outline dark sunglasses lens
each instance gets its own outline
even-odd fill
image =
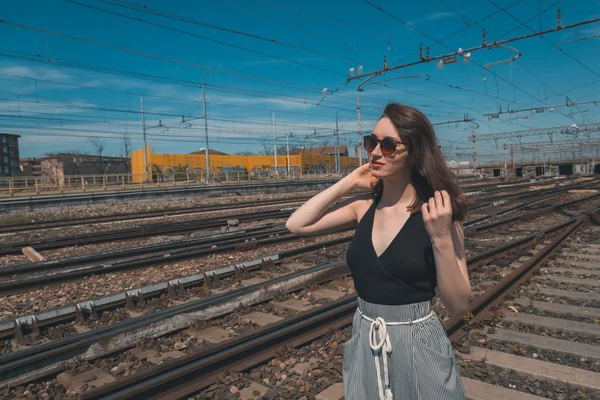
[[[394,153],[396,149],[396,142],[391,139],[387,138],[386,138],[381,141],[381,149],[382,153],[386,155],[390,155]]]
[[[364,139],[364,145],[365,149],[369,152],[372,152],[375,148],[377,145],[377,140],[371,136],[365,136]]]

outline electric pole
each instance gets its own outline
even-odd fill
[[[290,174],[290,162],[289,143],[289,135],[291,135],[292,135],[292,132],[289,133],[291,134],[287,135],[286,133],[286,142],[287,160],[287,177],[289,180]]]
[[[357,106],[358,126],[358,156],[359,166],[362,166],[363,163],[362,160],[363,153],[362,148],[361,125],[360,104],[360,96],[357,96]]]
[[[275,124],[274,111],[272,111],[272,126],[274,155],[275,176],[276,178],[278,174],[278,170],[277,151],[276,139],[275,130]]]
[[[205,133],[205,164],[206,180],[207,185],[209,180],[210,175],[209,152],[208,126],[207,125],[207,109],[205,91],[205,86],[203,83],[202,87],[203,101],[203,111],[204,115],[203,117],[204,121]]]
[[[144,155],[145,177],[145,182],[149,182],[149,162],[148,157],[149,159],[147,148],[146,130],[145,123],[145,118],[143,102],[143,97],[140,97],[141,110],[142,118],[143,138],[144,146]]]
[[[339,174],[341,169],[340,167],[339,148],[339,140],[338,119],[338,113],[336,110],[336,119],[335,140],[335,172]]]
[[[504,177],[506,180],[507,174],[507,146],[505,142],[503,146],[504,150]]]
[[[515,176],[516,178],[516,170],[515,159],[513,145],[511,145],[511,151],[512,169]]]
[[[476,159],[476,146],[475,141],[476,143],[476,138],[474,132],[474,128],[472,128],[472,139],[473,147],[472,145],[473,153],[473,168],[474,170],[477,168]]]

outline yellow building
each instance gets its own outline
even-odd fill
[[[252,155],[248,156],[236,155],[229,155],[209,150],[209,162],[211,175],[220,179],[254,179],[258,176],[266,177],[275,172],[275,156]],[[152,171],[150,179],[157,179],[157,175],[180,174],[199,176],[203,176],[205,167],[205,156],[204,152],[188,154],[166,154],[152,153],[149,145],[147,149],[149,170]],[[300,176],[307,173],[334,172],[335,160],[335,155],[328,155],[305,153],[289,155],[289,172],[291,176]],[[131,165],[134,182],[141,182],[145,180],[144,155],[143,147],[131,153]],[[358,165],[358,158],[340,156],[341,171],[355,169]],[[286,154],[277,156],[278,172],[281,176],[286,176],[288,158]]]

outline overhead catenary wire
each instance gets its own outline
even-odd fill
[[[124,3],[122,4],[116,4],[121,7],[138,10],[144,12],[179,20],[204,26],[209,26],[215,29],[222,29],[227,30],[227,29],[211,24],[203,23],[189,18],[166,13],[146,7],[140,7],[136,5],[122,1],[117,0],[118,3]],[[441,84],[454,89],[461,89],[476,94],[488,97],[494,97],[483,93],[464,88],[454,85],[447,85],[433,80],[432,83]],[[281,42],[271,39],[260,37],[256,37],[253,35],[249,35],[252,37],[271,42],[281,43]],[[103,0],[99,0],[104,3],[111,4],[115,4],[114,2]],[[150,23],[150,22],[137,19],[137,21]],[[246,34],[242,32],[236,31],[236,34]],[[178,29],[177,31],[183,33],[188,33]],[[164,28],[170,29],[172,28],[161,25]],[[67,1],[80,4],[72,0]],[[112,12],[99,9],[101,11]],[[98,9],[95,6],[91,8]],[[115,13],[117,15],[123,16],[123,15]],[[125,16],[126,17],[132,19],[131,17]],[[297,46],[303,48],[305,47]],[[352,61],[359,62],[354,60]]]
[[[575,58],[571,55],[548,40],[545,36],[541,35],[540,38],[554,48],[581,66],[588,71],[595,75],[595,76],[600,78],[600,74],[593,70],[583,63]],[[494,2],[494,0],[487,0],[492,4],[503,11],[507,15],[513,19],[521,25],[532,32],[537,32],[527,25],[512,14]]]
[[[481,95],[487,97],[491,99],[503,101],[509,101],[506,99],[504,99],[499,96],[487,95],[487,93],[482,93],[475,91],[470,92],[470,86],[460,87],[462,86],[453,85],[449,83],[441,82],[432,82],[432,84],[447,87],[451,89],[459,90],[475,95]],[[92,119],[96,118],[99,123],[102,119],[100,116],[101,113],[106,112],[106,109],[102,110],[101,111],[102,105],[99,105],[98,110],[94,110],[97,115],[95,116],[82,115],[70,117],[72,116],[67,116],[60,121],[69,122],[81,122],[75,120],[79,118],[84,122],[83,120]],[[265,111],[272,108],[272,107],[262,109],[258,107],[251,108],[247,106],[238,105],[230,104],[232,105],[225,104],[221,104],[218,102],[212,102],[211,105],[216,105],[228,107],[235,107],[251,109],[255,109],[259,111]],[[472,100],[473,103],[471,108],[475,114],[475,115],[479,115],[480,112],[488,106],[479,107],[475,100]],[[469,102],[463,102],[462,100],[455,103],[449,102],[442,103],[459,108],[463,108],[463,104],[469,104]],[[304,98],[300,95],[297,99],[297,104],[301,103],[303,104],[314,105],[306,101],[311,100],[309,95],[309,98]],[[116,118],[112,118],[115,116],[110,116],[106,123],[110,124],[113,123],[118,125],[121,122]],[[443,97],[434,95],[433,96],[429,96],[428,100],[433,101],[438,104],[440,103],[440,97],[443,99]],[[225,116],[221,118],[217,116],[218,120],[213,122],[223,122],[230,123],[232,119],[229,119]],[[372,107],[373,110],[380,110],[382,101],[377,99],[378,107]],[[265,126],[266,124],[265,122],[261,122],[261,118],[254,124],[260,127],[261,126]],[[106,73],[103,67],[97,65],[98,70],[96,71],[99,73]],[[344,93],[340,93],[340,95],[333,98],[336,99],[340,99],[349,94]],[[417,96],[418,96],[422,93],[417,93],[414,91],[410,91],[406,90],[405,92]],[[244,124],[244,119],[236,117],[236,121],[240,124]],[[195,82],[195,86],[191,84],[188,86],[198,88],[200,82]],[[195,113],[184,112],[183,114],[193,117]],[[338,110],[338,107],[323,107],[326,109],[333,109]],[[399,88],[393,88],[390,86],[387,87],[393,90],[403,90]],[[323,134],[326,134],[328,132],[323,128],[317,128],[318,130],[323,129]],[[339,110],[345,112],[356,112],[353,110]],[[423,107],[429,106],[433,109],[437,107],[429,105],[425,104]],[[123,94],[130,95],[131,92],[124,91]],[[308,115],[308,113],[297,112],[297,114]],[[34,111],[38,116],[46,114],[43,113],[36,113],[34,108]],[[60,65],[60,67],[68,67],[73,68],[72,66]],[[112,4],[108,0],[103,2],[107,4]],[[353,105],[349,104],[344,105],[349,108]],[[185,99],[175,100],[172,101],[186,101]],[[352,97],[354,101],[356,97],[350,94],[351,98]],[[57,65],[51,62],[50,61],[49,65]],[[313,89],[313,93],[317,92],[317,89]],[[475,98],[475,96],[470,96],[471,100]],[[279,112],[285,113],[285,110],[277,111]],[[174,122],[169,122],[170,126],[174,124]],[[73,121],[68,121],[67,118],[73,119]],[[257,134],[261,134],[261,132],[256,130]],[[306,129],[304,126],[298,129]],[[217,130],[211,130],[211,132],[217,132]],[[236,88],[232,88],[231,91],[236,90]],[[519,104],[514,102],[509,102],[513,104]],[[214,125],[216,129],[220,126]],[[457,128],[456,132],[461,133]],[[323,115],[319,115],[319,117],[323,118]],[[113,4],[116,1],[120,0],[113,0]],[[172,116],[168,116],[171,117],[176,118],[178,117]],[[128,3],[122,1],[120,3]],[[211,87],[207,83],[207,87]],[[456,110],[455,112],[457,113],[460,111]],[[110,111],[106,113],[110,115]],[[460,142],[456,142],[456,143],[464,144]],[[133,74],[137,73],[134,70]],[[17,103],[21,100],[16,100]],[[328,105],[331,106],[333,102]],[[123,126],[127,125],[125,122]],[[450,107],[445,107],[446,108],[450,109]],[[72,63],[76,65],[76,62]],[[96,66],[90,66],[93,68]],[[85,69],[84,67],[79,69]],[[171,77],[165,77],[168,79]],[[139,79],[145,79],[144,77]],[[165,82],[169,82],[166,79]],[[280,86],[274,83],[272,84]],[[384,85],[382,88],[386,88]],[[156,98],[162,98],[157,96]],[[222,125],[220,127],[224,129]],[[44,56],[41,57],[43,60]],[[364,99],[368,102],[369,100]],[[15,101],[13,100],[7,100],[10,101]],[[490,127],[489,123],[487,126]],[[188,129],[186,128],[180,128],[183,129]],[[223,93],[228,93],[224,91]],[[291,112],[296,112],[295,110]],[[316,113],[312,115],[317,115]],[[194,129],[193,127],[189,129]],[[440,106],[437,106],[438,109]],[[38,82],[36,79],[36,83]],[[257,93],[257,97],[259,96]],[[444,108],[444,106],[440,107]],[[93,110],[89,110],[90,112]],[[110,108],[110,106],[107,107]],[[123,107],[126,108],[126,106]],[[302,124],[302,122],[299,123]]]
[[[0,57],[19,59],[23,59],[32,62],[85,70],[97,72],[101,72],[121,76],[134,77],[154,81],[172,83],[190,87],[198,88],[199,83],[187,80],[173,78],[169,78],[157,75],[140,73],[129,71],[83,64],[66,61],[54,58],[50,61],[42,59],[30,54],[0,48]],[[292,103],[296,103],[316,106],[324,108],[342,111],[350,113],[355,113],[353,109],[346,110],[327,105],[311,103],[299,97],[293,98],[288,97],[284,100]],[[212,88],[220,88],[220,92],[241,94],[252,93],[252,91],[248,91],[237,89],[224,88],[223,86],[211,84],[205,84]],[[6,51],[15,54],[3,54],[2,51]],[[265,97],[258,94],[254,94],[255,97]]]
[[[222,31],[263,41],[276,45],[284,46],[321,55],[346,61],[348,59],[342,56],[337,55],[317,50],[304,46],[297,45],[273,38],[269,38],[235,29],[225,27],[211,23],[197,20],[187,17],[166,12],[146,6],[141,7],[140,5],[117,0],[118,1],[97,0],[104,3],[132,10],[183,22]],[[71,0],[67,0],[72,3],[132,19],[135,19],[124,15],[107,10],[102,9]],[[137,18],[135,20],[142,23],[156,24]],[[211,41],[215,39],[203,37],[201,38]],[[175,30],[181,33],[190,33],[180,30]],[[162,26],[167,29],[171,29],[171,27]],[[355,62],[361,62],[356,60],[351,60]]]
[[[496,15],[502,13],[499,9],[498,11],[492,13],[474,22],[466,27],[456,31],[446,36],[439,40],[439,42],[443,42],[457,35],[486,20],[491,18]],[[394,66],[414,56],[419,54],[419,50],[415,52],[410,54],[401,59],[393,64],[391,65]],[[525,0],[518,0],[505,7],[510,8],[520,3]],[[437,42],[435,43],[431,43],[426,47],[432,48]],[[376,6],[373,7],[377,8]]]
[[[193,103],[201,105],[202,101],[193,99],[188,97],[180,97],[180,98],[154,94],[132,90],[120,90],[111,88],[85,85],[48,79],[36,78],[11,74],[0,72],[0,77],[4,76],[10,78],[27,80],[38,83],[49,83],[58,85],[62,85],[70,87],[94,90],[129,95],[143,96],[148,98],[152,98],[168,100],[179,102]],[[210,104],[226,107],[265,111],[269,111],[269,108],[262,108],[243,105],[229,104],[214,102]],[[318,114],[314,114],[283,109],[278,111],[279,113],[296,114],[307,116],[321,116]],[[265,99],[281,100],[286,99],[286,95],[276,94],[271,94],[276,97],[269,98],[265,97]],[[218,92],[222,91],[219,86],[212,85],[211,90]],[[237,88],[224,86],[222,87],[234,90]],[[261,93],[258,90],[251,93]],[[249,93],[239,93],[250,96]],[[341,104],[334,101],[333,104]],[[347,111],[345,110],[339,109],[339,111]],[[269,94],[262,92],[266,95]]]
[[[406,67],[432,61],[433,60],[441,59],[442,56],[424,59],[404,65],[395,66],[390,68],[384,66],[383,70],[370,73],[366,73],[347,78],[346,83],[356,79],[363,79],[369,76],[374,76]],[[527,39],[534,36],[540,36],[546,33],[558,31],[558,28],[553,29],[541,32],[535,32],[531,34],[499,41],[494,41],[492,45],[483,44],[482,46],[465,49],[465,51],[469,52],[481,49],[495,47],[516,41]],[[414,27],[410,24],[385,10],[381,7],[375,5],[368,0],[362,0],[366,3],[383,13],[398,21],[409,28],[428,38],[432,39],[437,43],[457,54],[457,52],[451,49],[449,46]],[[473,64],[483,69],[514,88],[516,90],[532,98],[537,100],[537,98],[500,75],[488,69],[473,60]],[[594,18],[589,20],[584,21],[568,25],[560,28],[571,28],[600,21],[600,18]]]

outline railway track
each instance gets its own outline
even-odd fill
[[[239,342],[240,338],[235,346],[218,346],[220,350],[216,353],[210,353],[216,350],[212,346],[209,353],[195,353],[178,357],[174,362],[166,361],[165,367],[156,367],[146,373],[140,373],[123,380],[119,380],[113,385],[99,387],[97,392],[92,391],[85,394],[90,398],[98,398],[114,394],[118,398],[147,398],[149,392],[158,398],[179,398],[179,396],[187,396],[202,389],[200,383],[205,384],[211,381],[222,368],[217,368],[218,364],[205,364],[210,360],[219,360],[223,363],[224,353],[229,357],[233,357],[232,349],[247,349],[242,353],[246,355],[240,363],[248,368],[268,356],[272,358],[273,350],[273,345],[267,343],[285,343],[299,345],[311,340],[313,333],[317,336],[325,333],[333,326],[323,322],[316,314],[327,315],[326,320],[333,323],[334,319],[342,326],[349,323],[353,310],[353,300],[349,298],[337,305],[329,304],[318,313],[314,310],[311,319],[299,319],[295,322],[283,322],[275,328],[271,327],[260,334],[252,330],[253,340],[260,340],[263,344],[259,345],[249,339]],[[527,252],[535,253],[535,249],[547,248],[548,241],[555,246],[563,240],[565,236],[565,229],[572,229],[582,223],[585,216],[578,216],[542,232],[537,232],[516,241],[470,256],[468,261],[470,270],[474,271],[500,259],[512,258],[512,264],[524,257]],[[50,344],[34,347],[6,355],[0,358],[0,372],[5,380],[8,379],[6,374],[14,374],[26,367],[36,365],[37,369],[48,354],[43,357],[44,352],[39,349],[45,348],[56,361],[57,354],[56,341]],[[341,262],[335,265],[324,266],[311,270],[311,273],[337,270],[336,276],[345,269],[345,263]],[[168,388],[163,386],[157,387],[157,382],[175,382],[174,378],[183,385],[167,385],[172,389],[177,388],[177,397],[172,397],[174,392],[162,392]],[[197,366],[202,364],[205,371],[210,372],[211,379],[203,375],[199,377]],[[512,268],[504,268],[506,274],[513,276],[519,268],[512,266]],[[74,343],[82,337],[76,335],[68,338],[70,343]],[[102,332],[97,329],[86,333],[88,340],[96,332]],[[173,372],[187,370],[188,373],[174,377]],[[235,362],[233,370],[237,370],[238,356],[234,357]],[[257,356],[253,349],[263,351],[262,356]],[[104,341],[103,347],[106,351],[106,343],[115,343],[115,341]],[[235,289],[227,295],[235,297],[233,293],[240,289]],[[193,307],[185,303],[176,307]],[[486,298],[485,293],[475,299]],[[114,326],[110,333],[117,334]],[[144,392],[140,390],[141,385],[146,388]],[[130,320],[140,322],[137,317]],[[61,350],[63,354],[67,354],[67,350]],[[24,354],[28,354],[30,358],[25,358]],[[328,272],[328,279],[333,276]],[[154,336],[161,334],[154,331]],[[457,331],[464,328],[458,326]],[[176,310],[170,307],[170,312]],[[192,363],[191,356],[195,357]],[[232,302],[236,304],[237,299]],[[460,321],[455,323],[460,325]],[[78,342],[80,347],[82,342]],[[248,361],[248,356],[252,361]],[[188,381],[192,383],[184,384]],[[322,314],[327,312],[331,314]]]
[[[258,221],[279,218],[284,218],[291,215],[292,209],[274,210],[245,213],[213,218],[204,218],[173,224],[155,223],[133,228],[120,229],[81,235],[76,235],[22,242],[5,244],[0,246],[0,256],[20,253],[22,248],[30,246],[38,250],[46,250],[55,249],[68,246],[79,246],[96,243],[125,240],[136,238],[160,235],[192,233],[191,232],[207,229],[224,227],[228,226],[228,221],[236,220],[240,223]]]
[[[286,346],[298,347],[307,344],[330,331],[349,325],[356,305],[355,295],[348,295],[325,306],[282,321],[274,322],[241,338],[236,338],[210,347],[202,351],[186,355],[164,363],[154,368],[91,390],[82,395],[83,399],[109,398],[114,399],[163,398],[168,399],[186,398],[222,381],[222,373],[237,374],[273,359]],[[503,279],[472,301],[469,314],[465,317],[452,318],[445,321],[444,325],[452,341],[456,342],[465,336],[473,335],[473,324],[486,319],[491,309],[501,304],[507,296],[515,292],[521,284],[525,283],[558,246],[562,243],[590,217],[591,213],[573,219],[557,228],[555,236],[538,241],[525,260]],[[598,386],[600,373],[570,369],[563,366],[547,365],[540,360],[532,365],[516,356],[509,360],[498,353],[473,347],[468,356],[459,354],[461,362],[485,362],[489,368],[508,368],[527,374],[538,376],[555,369],[555,378],[572,387],[573,391],[582,398],[585,394],[580,387],[584,386],[592,396],[598,395],[588,389]],[[530,393],[516,392],[516,384],[507,388],[488,384],[465,376],[463,380],[468,397],[472,399],[536,399]],[[486,336],[493,341],[509,341],[512,349],[521,349],[533,343],[532,339],[524,340],[529,334],[507,335],[503,330],[497,329]],[[588,345],[576,345],[565,341],[561,347],[554,347],[555,351],[574,352],[580,357],[583,350],[586,358],[598,359],[598,346]],[[572,331],[598,334],[597,325],[588,324],[584,327],[566,321],[558,326]],[[526,317],[517,321],[530,325],[550,324],[546,319]],[[279,380],[284,381],[292,371],[285,363],[280,367]],[[548,347],[547,343],[558,339],[540,338],[537,347]],[[263,382],[253,382],[254,390],[269,389]],[[517,336],[521,342],[520,347],[512,343]],[[477,269],[470,263],[469,269]],[[515,322],[518,318],[512,317],[511,322]]]
[[[284,227],[270,225],[266,227],[244,229],[237,232],[225,234],[218,234],[203,238],[177,241],[156,245],[143,246],[102,253],[9,266],[0,268],[0,276],[6,277],[0,284],[0,294],[7,295],[23,292],[44,284],[55,282],[64,282],[90,275],[105,274],[120,270],[152,266],[180,260],[237,250],[251,246],[255,247],[295,240],[299,238],[289,233]],[[483,217],[465,223],[465,233],[480,232],[503,225],[538,217],[572,205],[592,200],[600,196],[596,194],[562,203],[551,205],[485,224],[481,222],[490,218],[499,216],[517,209],[521,210],[543,201],[554,198],[555,194],[549,197],[493,213],[489,218]]]
[[[327,179],[285,181],[281,182],[263,182],[239,184],[201,185],[195,186],[154,188],[119,190],[85,193],[76,193],[56,195],[42,195],[7,198],[0,198],[0,207],[5,210],[19,210],[61,206],[63,205],[92,204],[119,200],[136,199],[190,195],[197,195],[214,196],[227,193],[251,193],[255,191],[265,192],[286,190],[293,191],[310,188],[317,190],[327,185],[335,183],[338,179],[325,178]]]
[[[242,202],[227,204],[205,206],[172,208],[167,210],[158,210],[133,213],[121,213],[109,215],[55,220],[16,224],[6,224],[0,227],[0,233],[12,233],[28,231],[32,231],[62,227],[73,227],[82,225],[103,223],[119,221],[120,222],[152,218],[169,217],[214,211],[232,210],[235,209],[257,207],[272,205],[281,205],[292,204],[306,201],[313,196],[300,196],[293,199],[278,199],[255,201]],[[513,190],[523,188],[528,188],[534,184],[530,182],[526,182],[497,189],[501,193],[485,199],[488,201],[481,203],[481,207],[497,203],[496,199],[501,197],[506,201],[506,189]],[[487,184],[480,187],[475,185],[474,189],[483,189],[482,193],[486,195],[490,194],[490,187],[495,187],[497,184]],[[574,186],[590,184],[589,182],[576,182],[569,184]],[[568,188],[558,188],[561,192]],[[559,182],[564,186],[566,182]],[[520,195],[527,197],[527,193]],[[496,191],[491,191],[492,194]]]
[[[86,217],[19,224],[8,224],[0,227],[0,233],[13,233],[27,231],[32,231],[62,227],[73,227],[83,225],[104,223],[117,221],[122,222],[143,219],[163,217],[168,217],[216,211],[220,211],[233,210],[245,208],[253,208],[271,205],[287,205],[305,201],[311,198],[306,196],[298,196],[297,198],[291,199],[278,199],[254,201],[240,202],[229,204],[221,204],[204,206],[172,208],[165,210],[158,210],[133,213],[124,213],[101,216]]]
[[[195,393],[202,389],[204,384],[210,382],[216,382],[220,374],[214,371],[223,371],[210,364],[206,364],[206,360],[216,356],[209,352],[200,357],[195,353],[199,358],[195,360],[201,364],[195,364],[195,367],[191,367],[184,363],[178,366],[171,364],[169,368],[175,368],[181,371],[189,371],[175,377],[171,376],[166,378],[164,374],[159,380],[172,379],[178,379],[175,381],[171,380],[171,383],[177,382],[175,391],[171,390],[167,393],[158,391],[154,384],[150,382],[153,378],[145,376],[148,375],[143,371],[135,375],[138,380],[135,384],[136,389],[132,392],[128,392],[130,397],[118,397],[125,394],[120,389],[129,390],[132,388],[123,388],[121,383],[112,385],[104,385],[95,391],[86,391],[85,398],[97,398],[93,396],[101,396],[99,398],[103,398],[108,395],[115,395],[115,398],[150,398],[148,397],[135,397],[138,396],[144,396],[151,393],[158,398],[165,396],[164,398],[174,398],[167,396],[180,395],[184,396],[184,393]],[[469,268],[474,271],[499,258],[506,257],[507,254],[512,254],[512,258],[516,257],[516,261],[503,261],[504,266],[506,271],[510,271],[508,277],[512,277],[523,263],[533,264],[524,258],[534,259],[538,253],[551,252],[572,232],[565,233],[567,229],[573,230],[577,228],[579,223],[581,225],[586,217],[577,217],[570,220],[543,232],[536,232],[526,237],[502,247],[498,246],[488,250],[469,256]],[[326,334],[328,329],[336,328],[347,326],[349,322],[345,320],[346,316],[340,307],[347,307],[351,302],[341,303],[334,306],[333,302],[337,302],[332,299],[332,303],[324,305],[321,311],[312,310],[313,312],[312,319],[303,320],[299,319],[295,322],[286,323],[273,330],[273,326],[270,326],[271,334],[280,330],[285,333],[284,339],[272,337],[268,339],[253,331],[256,336],[255,339],[262,341],[260,346],[256,342],[238,343],[239,346],[246,345],[246,350],[261,346],[263,352],[261,356],[257,356],[253,358],[254,362],[261,357],[268,359],[273,357],[275,353],[274,348],[281,347],[283,342],[288,345],[299,346]],[[469,331],[473,329],[478,320],[475,316],[489,311],[481,311],[473,310],[474,317],[469,319],[466,324],[460,321],[456,321],[452,327],[458,332],[462,331],[467,333],[462,333],[457,337],[469,336]],[[173,292],[175,297],[185,299],[185,295],[182,295],[183,282],[168,282],[166,289],[163,293],[171,295]],[[142,298],[142,302],[147,301],[130,290],[124,297],[124,302],[128,308],[139,306],[139,299]],[[34,324],[39,328],[39,321],[33,322],[33,317],[29,321],[18,319],[17,327],[22,333],[27,331],[31,328],[35,330]],[[89,308],[80,306],[80,318],[86,319],[94,314],[94,307],[96,312],[99,310],[93,305],[89,305]],[[586,200],[590,200],[598,195],[593,195],[588,198],[573,201],[563,204],[550,206],[554,209],[568,206]],[[213,374],[206,378],[202,373],[199,379],[198,374],[198,369],[194,369],[200,365],[204,365],[206,372]],[[323,319],[319,319],[321,315],[328,315],[325,320],[338,322],[338,326],[330,325],[332,326],[324,325]],[[540,212],[548,212],[549,207],[545,207],[545,209],[537,210],[533,210],[527,214],[530,216],[540,215]],[[472,385],[470,390],[475,390],[474,387],[478,390],[487,386],[465,380],[467,383]],[[10,371],[10,363],[7,367],[3,362],[3,358],[0,358],[0,367],[0,371]],[[236,276],[236,271],[241,275],[244,268],[231,269],[231,276]],[[487,296],[488,291],[483,291],[478,294],[478,301]],[[186,373],[192,373],[195,377],[192,383],[188,384],[189,377]],[[61,372],[57,369],[51,371],[47,370],[43,372],[52,375]],[[454,341],[458,340],[455,335],[449,326],[448,330]],[[176,358],[177,362],[183,363],[183,356]],[[153,370],[167,370],[166,364],[165,367],[157,368],[153,368]],[[144,387],[152,392],[145,392],[141,391],[140,387]],[[106,390],[114,390],[114,392],[101,392],[102,387]],[[208,280],[212,280],[211,273],[204,277],[209,277]],[[12,382],[18,384],[20,377]],[[481,227],[466,228],[475,230]],[[581,284],[581,282],[573,281],[571,283]],[[497,305],[493,300],[488,303]],[[523,217],[518,215],[516,219],[520,219]],[[227,351],[231,351],[227,347],[223,347]],[[511,268],[506,268],[509,262]],[[349,291],[350,296],[347,300],[352,298],[351,294]],[[328,274],[327,279],[332,278]],[[321,313],[329,312],[329,314],[323,314]],[[501,284],[505,280],[500,280]],[[232,353],[227,353],[230,357]],[[96,355],[99,360],[100,355]],[[244,361],[248,366],[248,361]],[[62,370],[66,366],[61,366]],[[335,267],[343,268],[338,265]],[[18,332],[15,328],[14,333]],[[335,276],[341,276],[336,273]],[[133,321],[138,318],[132,318]],[[322,274],[321,278],[325,279]],[[16,354],[21,352],[10,353]],[[148,377],[148,381],[144,380]],[[506,212],[511,212],[511,209]],[[522,254],[525,250],[525,255]],[[267,260],[266,264],[270,263]],[[203,382],[202,385],[198,382]],[[274,342],[269,340],[276,340]]]
[[[351,241],[351,236],[336,239],[305,245],[292,249],[268,255],[259,259],[248,260],[231,266],[161,282],[147,286],[130,289],[119,293],[77,303],[54,309],[9,320],[0,321],[0,338],[18,338],[23,344],[32,338],[26,336],[32,334],[37,337],[43,336],[43,329],[59,324],[67,324],[76,321],[80,324],[105,312],[121,308],[138,313],[148,311],[148,302],[153,299],[166,297],[172,300],[184,300],[195,296],[202,297],[206,295],[206,289],[217,289],[230,283],[235,279],[247,281],[254,278],[259,280],[269,275],[273,263],[287,263],[289,259],[293,268],[303,265],[292,260],[306,254],[317,251],[321,252],[326,259],[330,259],[329,254],[322,252]]]
[[[212,235],[206,238],[184,240],[156,245],[125,249],[114,252],[95,254],[85,256],[11,266],[0,268],[0,276],[12,276],[3,279],[0,283],[0,295],[8,295],[25,291],[33,287],[54,282],[63,282],[90,275],[105,274],[120,270],[158,265],[181,260],[274,244],[299,239],[296,235],[291,234],[288,230],[281,226],[268,225],[260,227],[241,230],[233,233]]]
[[[245,228],[237,232],[215,234],[210,236],[198,239],[174,241],[158,245],[133,247],[116,251],[9,266],[0,268],[0,276],[6,276],[0,287],[0,291],[5,295],[26,291],[44,284],[55,282],[63,282],[93,274],[98,275],[131,268],[147,267],[187,259],[234,250],[238,250],[297,239],[284,229],[273,225],[263,227]],[[472,234],[476,232],[479,237],[482,232],[507,224],[526,221],[557,210],[561,210],[571,205],[593,200],[599,194],[594,194],[567,202],[549,206],[485,224],[481,223],[479,219],[465,222],[465,230],[467,237],[467,252],[471,253],[470,246],[475,243],[474,252],[482,251],[496,242],[473,241]]]
[[[284,208],[277,211],[269,211],[246,213],[215,218],[202,218],[189,221],[167,224],[163,221],[132,228],[118,229],[92,233],[25,241],[0,245],[0,256],[14,254],[19,254],[24,247],[33,247],[37,250],[49,250],[69,246],[79,246],[89,244],[131,239],[166,234],[187,233],[203,229],[226,226],[228,220],[236,219],[243,222],[272,218],[284,218],[291,214],[291,209]],[[512,197],[504,198],[503,203],[517,201],[523,198],[535,196],[541,198],[504,210],[496,211],[497,216],[515,210],[526,208],[536,202],[542,202],[576,187],[587,187],[598,183],[594,181],[579,182],[558,188],[516,195]],[[474,209],[484,206],[493,206],[499,204],[491,199],[476,205]],[[481,218],[479,222],[492,217],[488,215]],[[55,221],[61,225],[69,221]],[[89,219],[76,220],[78,225],[84,220]],[[32,225],[27,225],[30,229]]]
[[[494,395],[498,398],[525,399],[600,399],[600,298],[598,291],[600,248],[600,227],[593,218],[591,224],[581,228],[577,238],[569,237],[562,248],[552,256],[550,252],[534,262],[524,262],[522,275],[515,278],[510,287],[487,304],[475,314],[462,334],[466,339],[462,345],[470,350],[459,353],[467,388],[484,396]],[[485,318],[485,312],[489,313],[496,306],[494,318]]]

